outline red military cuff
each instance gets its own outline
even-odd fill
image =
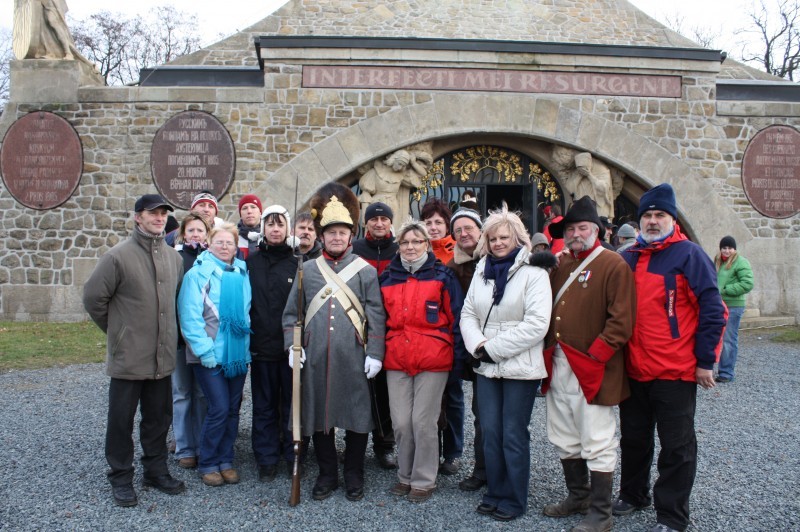
[[[588,353],[597,360],[603,363],[607,362],[614,354],[617,351],[609,345],[599,337],[598,337],[588,349]]]

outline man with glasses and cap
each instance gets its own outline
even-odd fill
[[[148,194],[136,200],[134,211],[135,226],[132,235],[102,256],[84,288],[83,304],[89,316],[107,335],[107,374],[111,377],[105,449],[114,501],[118,506],[134,506],[139,502],[132,484],[134,473],[133,425],[137,407],[141,411],[140,438],[142,450],[143,486],[152,487],[170,495],[185,491],[184,483],[173,478],[168,471],[166,437],[172,421],[172,400],[171,375],[175,367],[178,334],[176,310],[176,297],[184,273],[183,260],[178,252],[164,242],[164,230],[171,207],[160,195]]]

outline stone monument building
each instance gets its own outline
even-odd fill
[[[296,182],[302,204],[325,182],[338,181],[353,187],[363,200],[372,194],[359,186],[388,175],[373,192],[408,202],[411,216],[430,195],[455,203],[467,192],[476,196],[483,212],[505,201],[521,212],[531,231],[540,229],[544,205],[566,206],[587,191],[595,195],[599,207],[618,222],[633,218],[642,192],[668,181],[678,193],[680,226],[712,256],[721,237],[730,233],[753,264],[757,284],[747,303],[754,314],[797,317],[800,313],[800,157],[800,143],[795,138],[800,121],[800,88],[734,62],[671,31],[624,0],[489,2],[478,0],[421,0],[406,2],[348,2],[337,0],[293,0],[246,30],[174,62],[142,71],[138,86],[100,87],[81,61],[24,59],[12,62],[11,98],[0,120],[4,167],[0,204],[3,214],[0,244],[0,310],[3,319],[83,320],[80,293],[98,258],[132,230],[132,203],[143,193],[158,192],[184,210],[193,192],[209,187],[220,197],[220,217],[238,221],[237,203],[242,194],[257,193],[265,204],[293,205]],[[60,118],[74,130],[80,148],[61,147],[43,141]],[[60,163],[83,162],[75,181],[48,181]],[[764,131],[758,158],[742,165],[752,139]],[[44,168],[25,169],[43,160]]]

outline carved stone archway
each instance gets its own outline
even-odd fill
[[[655,142],[605,118],[575,109],[570,98],[513,94],[490,95],[441,93],[432,95],[429,102],[400,108],[364,121],[339,132],[299,155],[274,174],[255,192],[263,197],[272,197],[282,204],[293,204],[295,182],[299,182],[299,199],[304,204],[320,185],[349,175],[359,166],[409,144],[461,136],[498,135],[539,140],[561,144],[594,154],[624,171],[629,178],[640,185],[625,191],[630,199],[637,200],[641,192],[661,183],[670,183],[675,189],[678,199],[679,217],[685,230],[708,251],[715,249],[717,243],[711,235],[730,234],[745,243],[753,237],[738,217],[694,169]]]

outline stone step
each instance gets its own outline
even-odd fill
[[[740,323],[740,330],[749,330],[765,328],[770,328],[795,325],[796,321],[794,316],[761,316],[760,317],[748,318],[743,318]]]
[[[744,312],[742,317],[743,321],[745,319],[756,318],[760,317],[760,310],[757,308],[747,308]]]

